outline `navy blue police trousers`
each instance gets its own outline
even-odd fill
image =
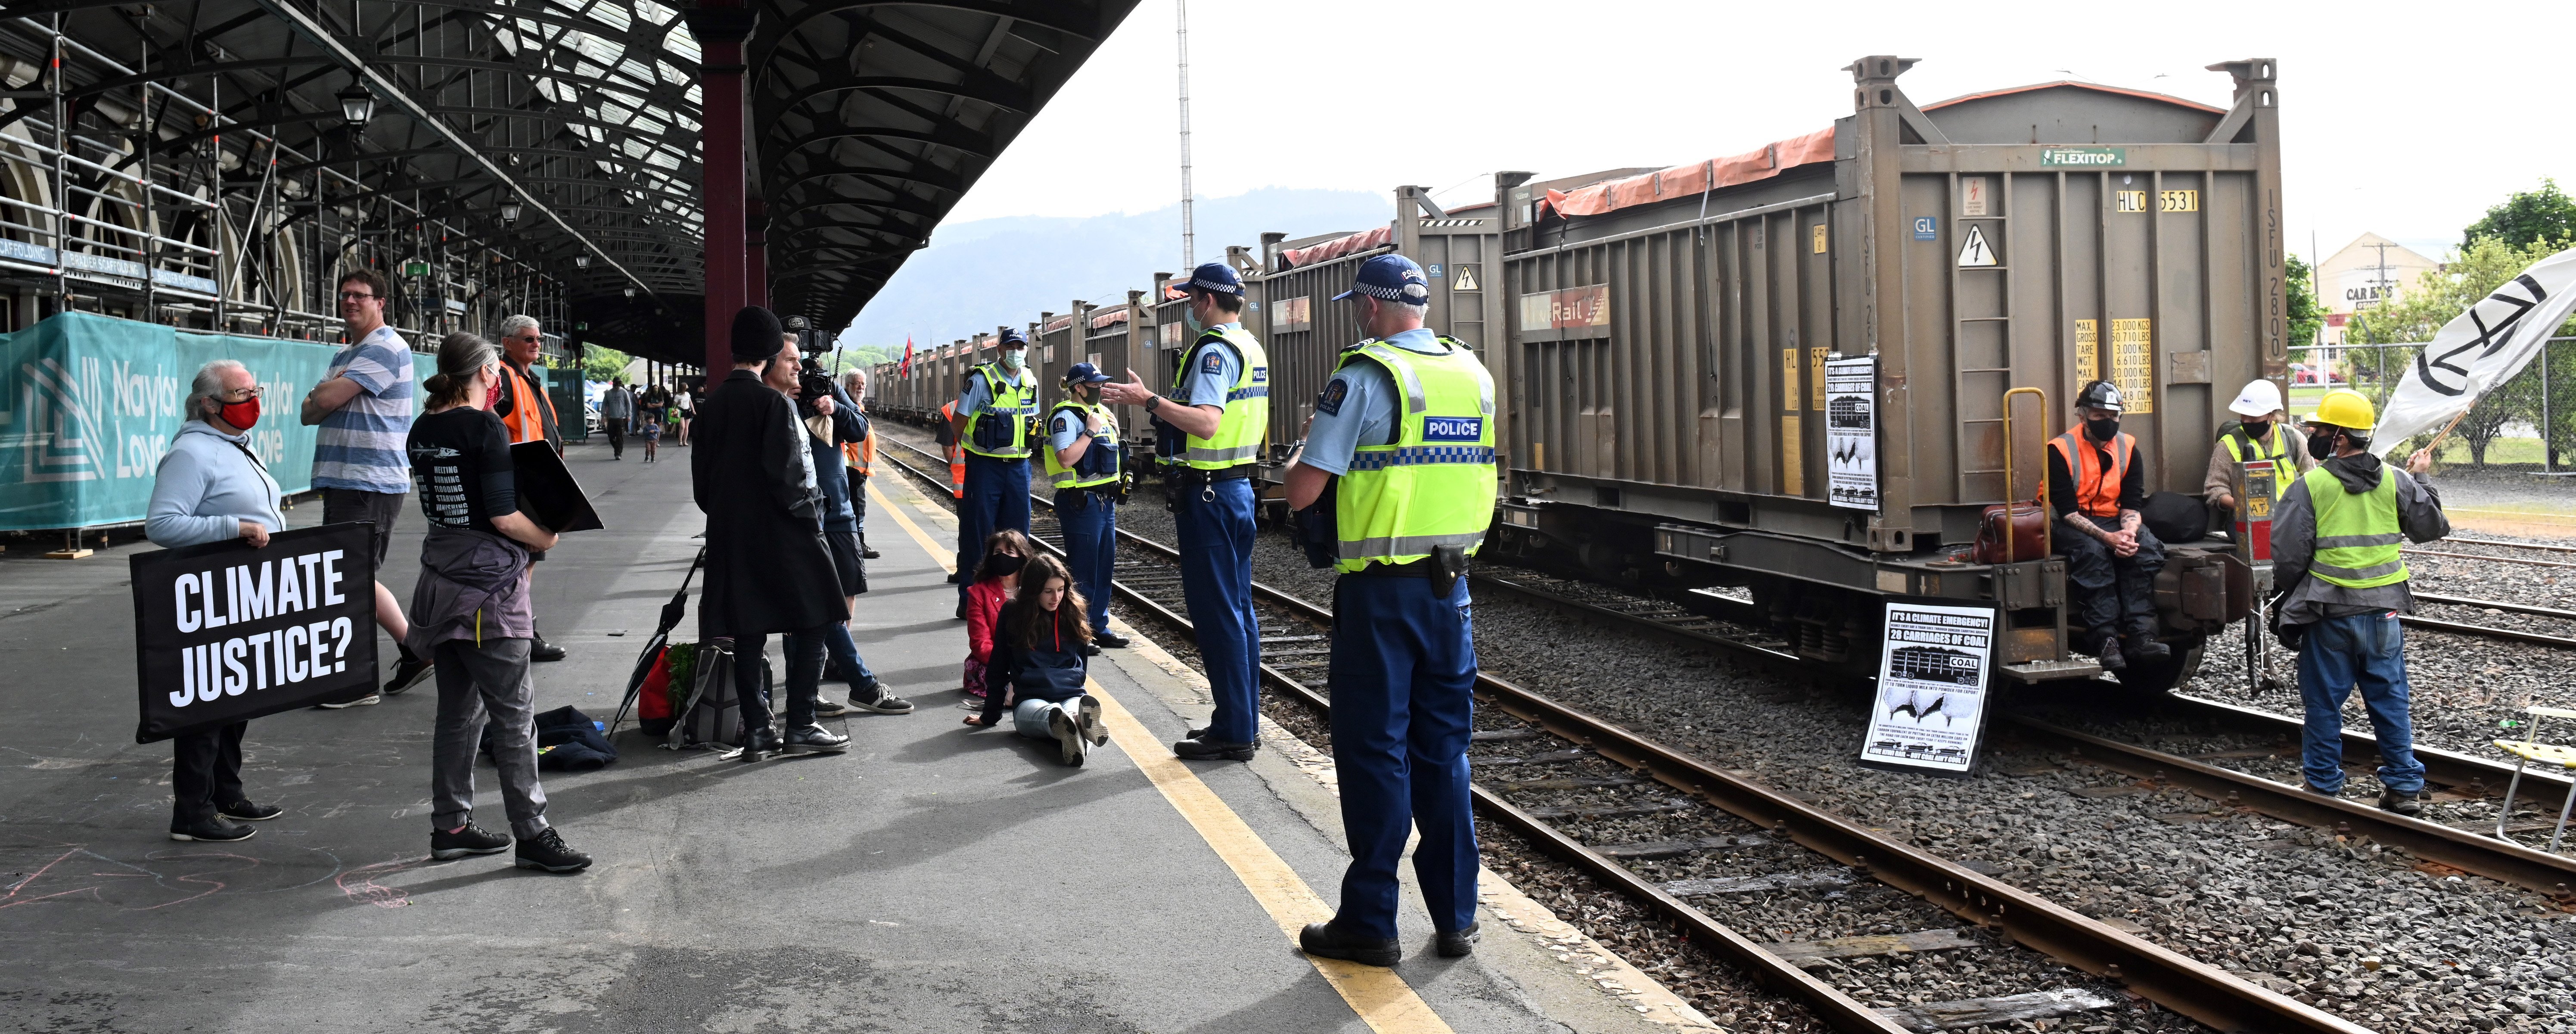
[[[1435,596],[1429,578],[1344,574],[1337,580],[1330,666],[1332,752],[1337,766],[1344,822],[1353,858],[1343,882],[1336,924],[1353,936],[1383,939],[1397,937],[1398,866],[1411,828],[1422,834],[1413,860],[1434,927],[1443,932],[1461,930],[1475,922],[1479,855],[1471,813],[1467,752],[1472,730],[1472,689],[1477,671],[1468,583],[1460,578],[1446,596]]]

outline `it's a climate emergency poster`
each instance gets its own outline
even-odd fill
[[[1964,775],[1973,763],[1985,714],[1998,612],[1989,607],[1949,606],[1891,600],[1886,603],[1885,632],[1874,710],[1860,759],[1863,765]]]
[[[136,742],[149,742],[277,712],[363,696],[373,688],[377,665],[371,525],[352,523],[278,533],[257,550],[238,540],[136,554],[131,560],[140,705]]]

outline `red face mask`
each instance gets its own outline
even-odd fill
[[[245,401],[236,403],[225,403],[220,407],[219,414],[223,421],[240,431],[248,431],[256,424],[261,413],[260,396],[254,395]]]
[[[498,378],[493,378],[488,385],[481,408],[488,409],[493,409],[501,398],[503,386]]]

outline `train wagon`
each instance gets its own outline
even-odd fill
[[[1330,300],[1349,289],[1360,264],[1373,256],[1397,252],[1423,266],[1431,289],[1426,326],[1488,355],[1491,328],[1501,325],[1501,289],[1487,290],[1499,252],[1500,223],[1490,202],[1446,212],[1429,202],[1425,188],[1404,185],[1395,191],[1395,216],[1388,224],[1364,230],[1289,239],[1284,232],[1261,235],[1260,272],[1247,278],[1246,328],[1262,341],[1269,357],[1271,402],[1267,460],[1279,463],[1301,438],[1316,401],[1336,366],[1340,350],[1363,339],[1352,303]]]
[[[2224,404],[2250,378],[2280,379],[2287,365],[2277,98],[2272,60],[2225,62],[2236,88],[2231,108],[2072,81],[1996,90],[1918,108],[1896,83],[1911,60],[1871,56],[1853,64],[1855,112],[1818,131],[1730,157],[1587,183],[1499,182],[1508,337],[1507,482],[1496,539],[1504,549],[1566,551],[1597,571],[1750,587],[1757,610],[1803,658],[1856,665],[1874,657],[1880,599],[1902,595],[1992,602],[2005,614],[1998,669],[2020,683],[2094,677],[2100,668],[2070,651],[2062,560],[1978,563],[1979,524],[1988,507],[2040,496],[2046,440],[2071,425],[2074,389],[2097,377],[2114,381],[2130,401],[2122,429],[2137,436],[2151,489],[2196,494]],[[2195,670],[2204,637],[2248,612],[2253,576],[2221,540],[2174,544],[2154,596],[2174,658],[2121,672],[2123,682],[2161,690]]]

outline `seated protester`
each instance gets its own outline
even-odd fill
[[[514,837],[483,830],[471,822],[476,757],[487,717],[496,727],[491,750],[516,842],[516,866],[561,873],[581,871],[593,860],[566,844],[544,816],[547,800],[539,781],[530,666],[534,635],[528,580],[529,550],[551,549],[560,538],[518,510],[509,434],[489,408],[491,387],[503,376],[500,349],[476,335],[455,332],[440,342],[437,375],[428,380],[425,413],[414,421],[406,444],[428,526],[413,603],[412,647],[435,660],[438,692],[433,761],[432,858],[443,860],[510,849]]]
[[[1107,742],[1098,701],[1086,692],[1087,660],[1084,649],[1092,635],[1081,596],[1071,586],[1070,571],[1052,555],[1030,558],[1014,598],[1000,613],[991,661],[986,665],[987,693],[981,713],[963,720],[967,726],[988,727],[997,725],[1008,697],[1017,734],[1034,739],[1053,739],[1059,744],[1064,765],[1082,766],[1090,747]]]
[[[2067,562],[2069,633],[2080,637],[2108,671],[2118,672],[2134,661],[2159,662],[2171,656],[2171,648],[2159,640],[2160,623],[2152,603],[2153,580],[2164,564],[2164,546],[2144,524],[2145,468],[2133,435],[2118,431],[2124,400],[2112,382],[2096,380],[2084,386],[2075,404],[2077,424],[2048,443],[2046,450],[2049,499],[2057,520],[2054,543]]]
[[[985,553],[969,584],[964,615],[968,623],[970,651],[965,663],[963,688],[969,696],[986,696],[986,669],[993,651],[995,624],[1004,605],[1019,590],[1021,568],[1036,551],[1025,536],[1012,529],[1002,529],[985,538]]]
[[[2222,527],[2232,526],[2239,504],[2234,493],[2239,472],[2248,464],[2269,464],[2273,472],[2272,497],[2275,502],[2288,490],[2291,482],[2316,464],[2303,449],[2294,448],[2279,387],[2271,380],[2257,379],[2248,383],[2228,408],[2241,419],[2220,427],[2204,477],[2204,497],[2212,509],[2215,522]]]
[[[158,464],[145,527],[150,542],[168,549],[237,539],[254,549],[267,546],[271,534],[284,530],[278,485],[250,449],[249,432],[260,416],[261,388],[240,362],[216,359],[200,368],[182,410],[187,418]],[[172,737],[174,812],[168,836],[177,841],[234,842],[252,837],[256,829],[236,823],[275,819],[284,809],[248,800],[241,778],[242,745],[247,720]]]

